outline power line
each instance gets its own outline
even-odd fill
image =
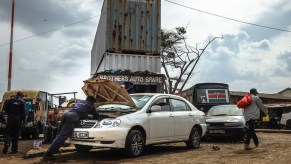
[[[244,21],[242,21],[240,20],[227,17],[212,13],[204,11],[197,9],[184,5],[174,2],[173,2],[169,0],[165,0],[165,1],[179,6],[193,10],[206,14],[218,17],[229,20],[242,23],[255,26],[269,29],[280,31],[287,32],[291,32],[290,30],[286,30],[278,28],[267,26],[257,24]]]
[[[72,26],[77,24],[80,23],[93,19],[101,15],[96,15],[98,16],[95,16],[88,18],[78,21],[65,25],[61,27],[56,28],[43,32],[30,36],[23,38],[13,41],[13,43],[21,41],[35,37],[45,34],[55,31],[59,30],[63,28]],[[10,42],[2,44],[0,46],[2,46],[10,44]]]

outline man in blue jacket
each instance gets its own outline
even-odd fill
[[[85,101],[81,101],[77,103],[74,107],[67,112],[62,115],[61,121],[59,129],[59,133],[51,145],[45,153],[43,157],[44,161],[45,160],[55,159],[53,154],[59,152],[59,148],[63,145],[67,138],[71,136],[74,128],[78,125],[80,119],[84,119],[91,113],[95,119],[98,115],[94,107],[95,99],[94,97],[90,96],[88,96]]]
[[[26,101],[22,100],[23,94],[20,92],[18,92],[16,96],[11,98],[4,106],[3,109],[7,114],[8,115],[6,127],[4,137],[4,143],[3,154],[6,154],[11,143],[12,141],[12,153],[17,153],[18,151],[18,144],[19,136],[21,128],[21,124],[24,123],[25,119],[25,102]]]

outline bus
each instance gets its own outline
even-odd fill
[[[207,113],[209,109],[213,106],[217,105],[221,105],[230,104],[230,97],[229,88],[228,84],[222,83],[198,83],[193,86],[176,94],[186,99],[194,105],[195,107],[204,112]]]
[[[14,96],[16,96],[17,92],[22,92],[23,94],[23,98],[21,98],[25,101],[26,109],[26,116],[24,125],[22,126],[20,136],[21,134],[22,139],[28,139],[31,137],[35,139],[39,138],[39,134],[42,133],[46,122],[47,113],[48,105],[48,93],[43,91],[35,90],[14,90],[12,91],[8,91],[4,93],[1,106],[0,112],[5,116],[5,120],[7,119],[7,115],[4,114],[3,108],[5,104],[10,99]],[[6,122],[1,122],[0,125],[0,135],[4,135],[4,130],[6,126]]]

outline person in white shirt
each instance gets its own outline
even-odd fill
[[[260,119],[260,110],[266,114],[264,115],[268,115],[268,111],[266,107],[263,104],[261,100],[257,95],[258,93],[256,89],[255,88],[251,88],[250,91],[252,102],[253,103],[249,106],[244,108],[244,116],[246,123],[246,128],[247,136],[245,142],[244,149],[248,150],[251,149],[249,145],[250,143],[250,139],[252,138],[255,145],[257,148],[259,145],[259,141],[254,129],[256,120]]]

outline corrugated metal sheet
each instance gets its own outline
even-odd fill
[[[139,71],[143,71],[148,70],[149,72],[160,73],[161,71],[161,61],[160,56],[137,55],[127,54],[110,53],[106,53],[101,64],[100,65],[97,71],[98,72],[100,72],[111,69],[118,70],[118,69],[125,70],[125,69],[130,70],[133,72]],[[96,72],[94,71],[90,73],[94,74]]]
[[[159,55],[160,51],[160,39],[161,19],[160,15],[161,7],[161,0],[105,0],[103,4],[101,17],[100,18],[96,35],[92,51],[93,55],[102,56],[106,51],[110,52],[142,54],[146,54]]]
[[[161,4],[160,0],[107,0],[107,11],[108,25],[107,30],[108,36],[107,45],[109,50],[116,51],[128,51],[141,52],[155,54],[159,54],[160,26],[160,4]]]

